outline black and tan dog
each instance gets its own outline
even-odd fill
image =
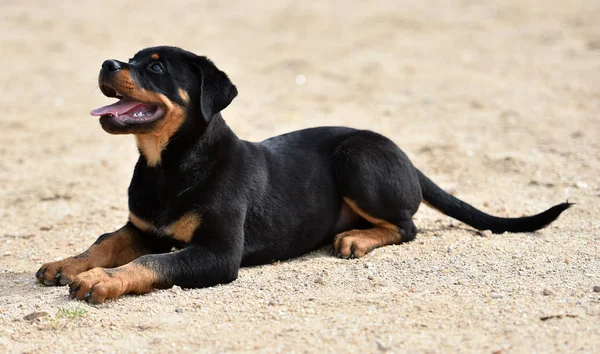
[[[70,285],[70,297],[97,303],[128,293],[143,293],[176,285],[189,288],[210,286],[235,280],[240,266],[260,264],[301,255],[333,241],[333,254],[343,258],[361,257],[375,248],[413,240],[417,231],[412,219],[422,201],[446,214],[478,229],[496,232],[527,232],[542,228],[557,218],[570,204],[559,204],[540,214],[519,218],[501,218],[488,215],[446,193],[413,166],[407,157],[392,141],[374,132],[341,127],[321,127],[292,132],[257,143],[240,140],[228,127],[220,113],[237,96],[237,90],[225,74],[206,58],[174,47],[157,47],[141,50],[127,63],[114,60],[104,61],[99,77],[99,87],[106,96],[120,99],[117,103],[94,110],[91,114],[99,117],[102,128],[112,134],[134,134],[140,153],[129,188],[129,221],[120,230],[102,235],[85,253],[42,266],[35,276],[45,285]]]

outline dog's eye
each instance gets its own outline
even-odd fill
[[[162,65],[159,63],[151,63],[148,68],[152,71],[156,73],[163,73],[164,70],[163,69]]]

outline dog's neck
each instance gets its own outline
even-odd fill
[[[167,164],[179,162],[191,153],[197,154],[209,150],[221,141],[226,140],[237,140],[237,137],[225,122],[220,113],[212,117],[210,121],[201,127],[193,127],[179,126],[177,131],[166,131],[159,134],[139,134],[135,135],[137,144],[141,157],[145,160],[145,164],[149,167],[154,168],[159,168]]]

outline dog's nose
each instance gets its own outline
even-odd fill
[[[121,66],[119,62],[115,60],[105,60],[102,65],[102,69],[108,72],[112,72],[117,71],[121,69]]]

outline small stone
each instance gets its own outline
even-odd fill
[[[474,100],[472,101],[471,102],[471,108],[476,109],[483,109],[484,107],[484,106],[481,102]]]
[[[325,285],[325,282],[323,277],[319,277],[315,279],[315,283],[322,285]]]
[[[588,187],[587,183],[580,181],[579,181],[575,183],[575,187],[579,189],[588,189]]]
[[[369,280],[374,280],[374,277],[372,275],[368,275],[367,278]]]
[[[453,251],[453,247],[452,246],[448,246],[447,249],[447,253],[452,253]]]
[[[549,296],[554,294],[548,289],[546,288],[544,290],[543,288],[542,294],[545,296]]]
[[[45,226],[41,226],[39,229],[42,231],[48,231],[52,229],[54,227],[51,225],[43,225]]]
[[[365,268],[370,268],[372,267],[372,263],[368,262],[365,262],[364,265]]]
[[[483,236],[484,237],[488,237],[492,236],[492,234],[491,230],[481,230],[483,231],[478,231],[479,235]]]
[[[494,299],[501,299],[505,296],[503,294],[495,293],[497,292],[492,292],[491,297]]]
[[[33,312],[23,317],[23,319],[28,321],[32,321],[36,319],[44,317],[48,315],[48,313],[43,311],[35,311],[37,312]]]
[[[600,286],[594,286],[593,289],[594,292],[599,293],[600,293]]]
[[[184,309],[180,307],[177,307],[175,310],[175,312],[179,313],[183,313],[184,311]]]
[[[182,292],[182,288],[179,286],[176,285],[171,288],[171,292],[176,293],[178,293]]]
[[[589,42],[588,40],[587,46],[588,50],[600,50],[600,40],[590,40]]]
[[[377,348],[381,351],[387,351],[391,348],[389,346],[384,344],[384,343],[379,340],[376,340]]]

